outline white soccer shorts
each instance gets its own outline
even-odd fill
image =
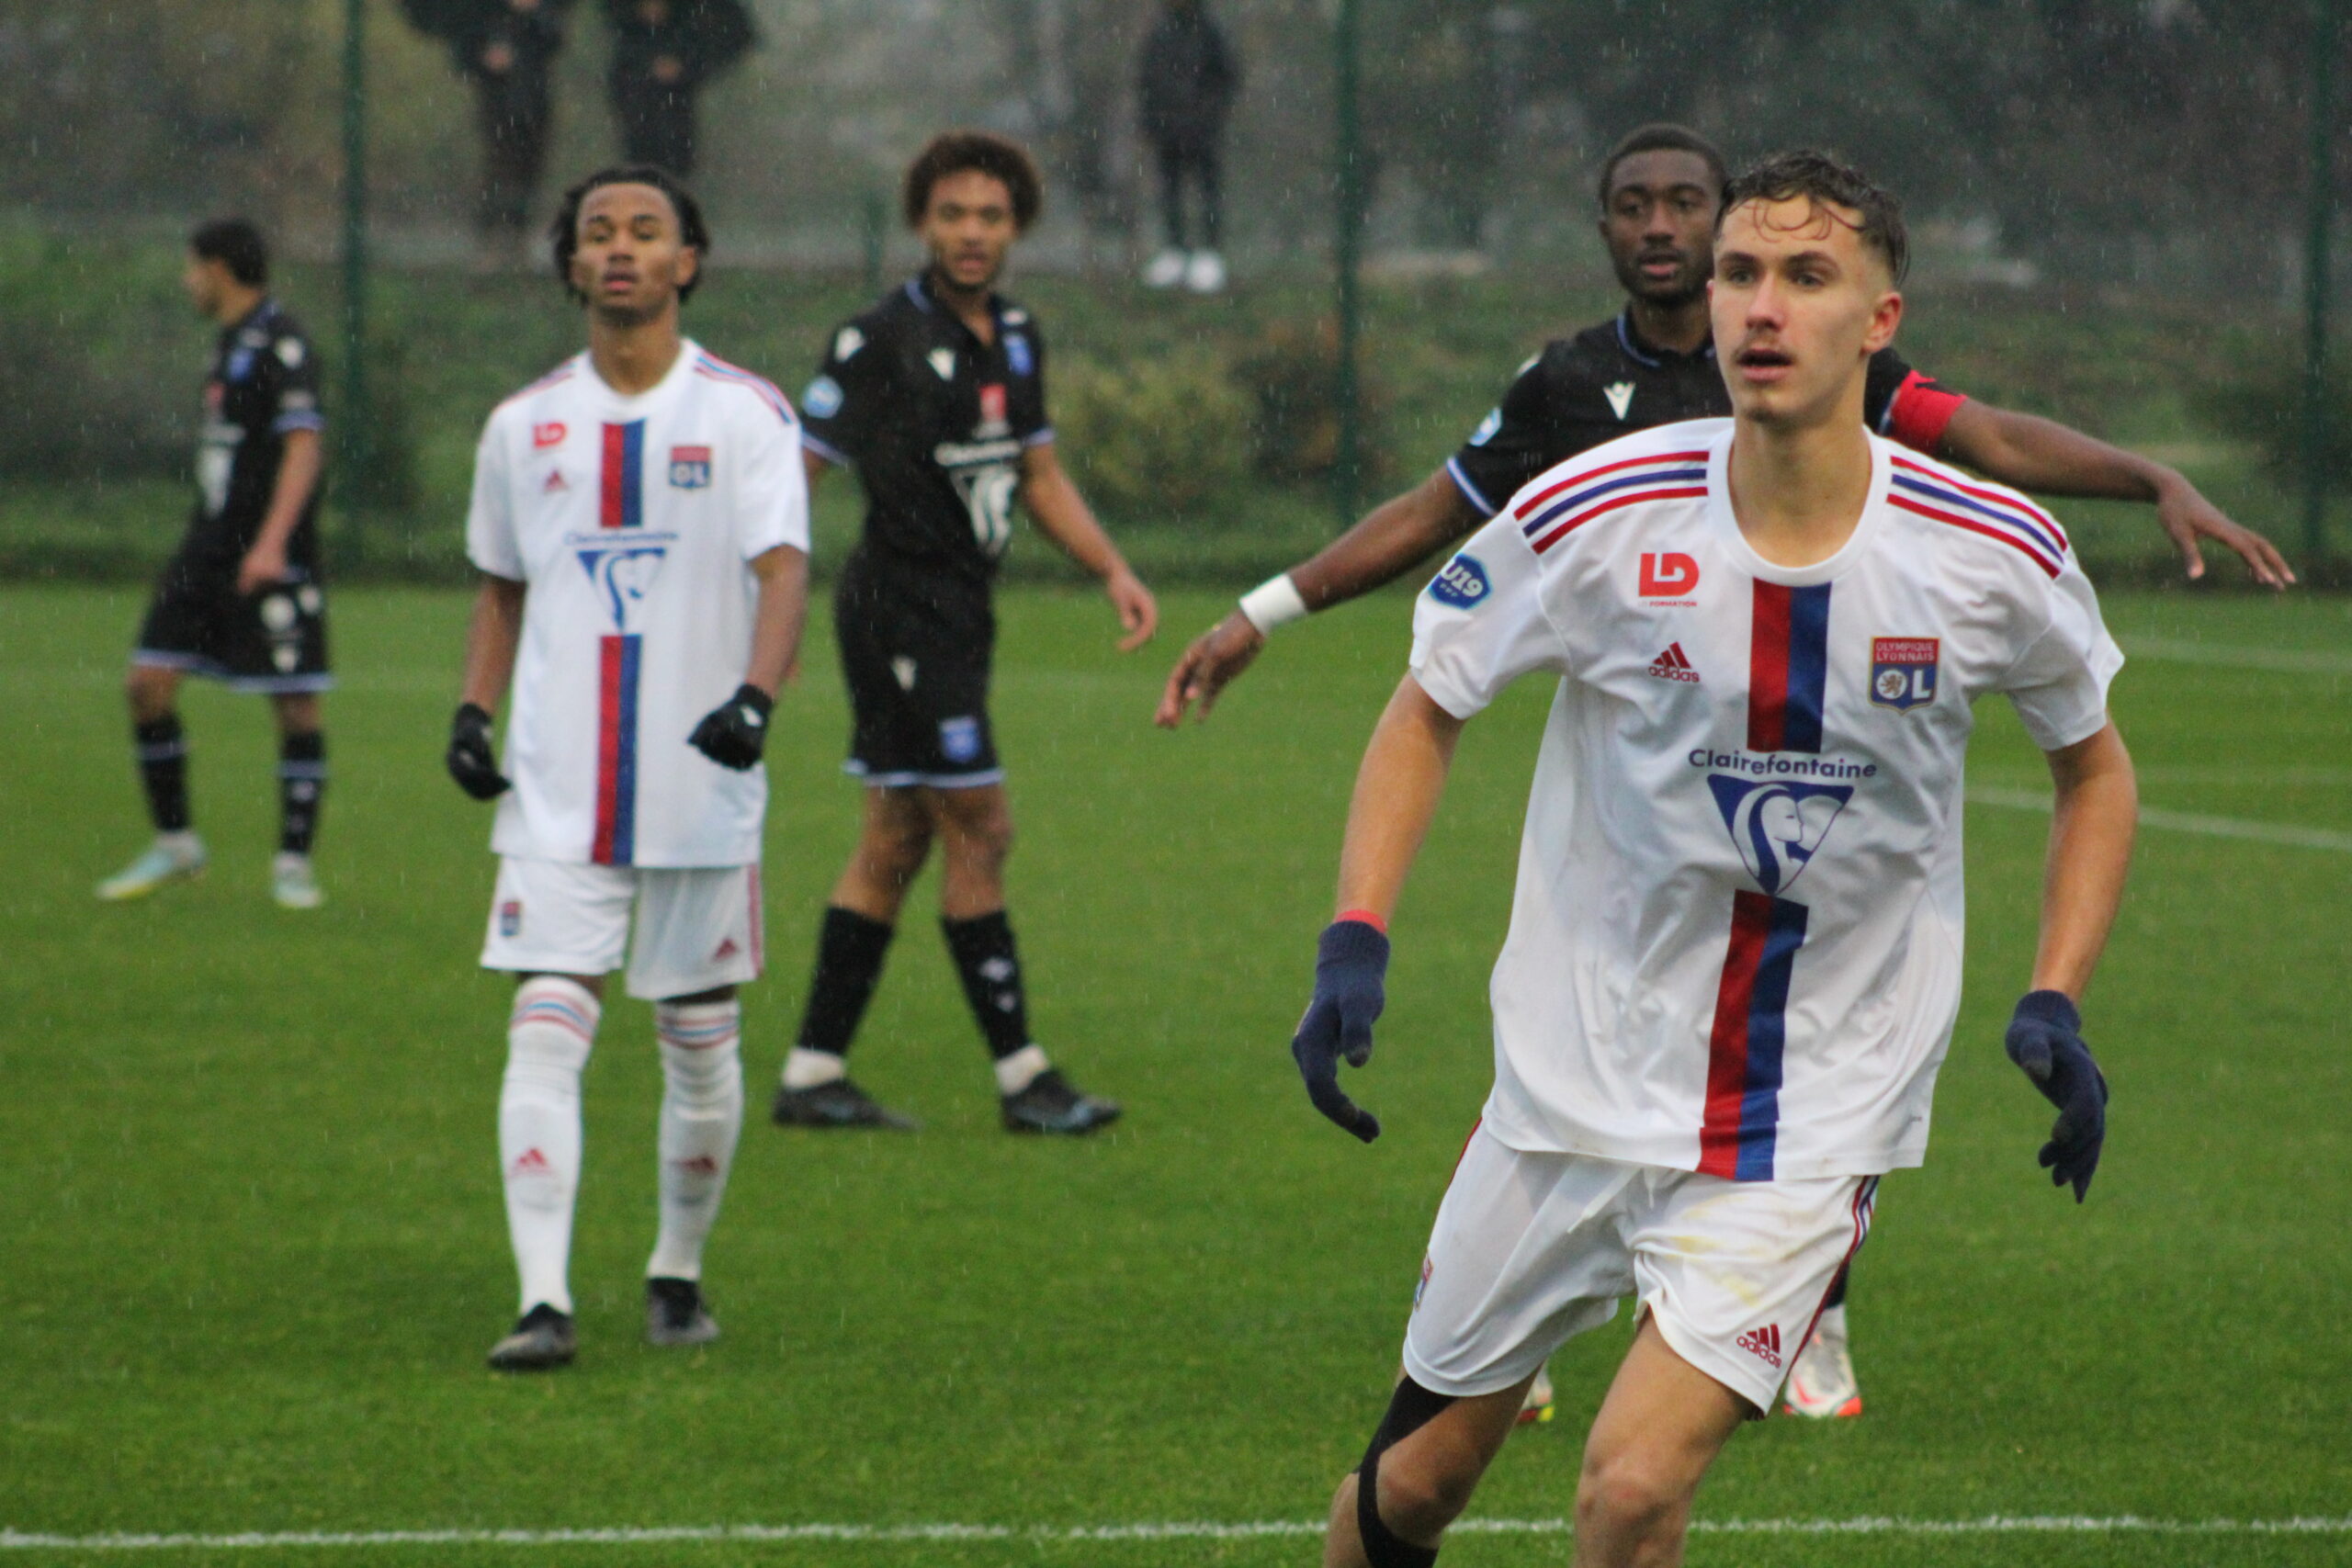
[[[663,1000],[756,979],[763,963],[760,874],[758,865],[713,868],[637,868],[502,857],[481,965],[499,971],[596,976],[619,968],[627,950],[628,995]]]
[[[1609,1321],[1629,1294],[1652,1314],[1670,1348],[1762,1412],[1769,1411],[1838,1271],[1867,1235],[1876,1187],[1874,1176],[1740,1182],[1711,1175],[1505,1146],[1482,1126],[1472,1134],[1435,1221],[1407,1333],[1402,1361],[1413,1380],[1436,1393],[1464,1397],[1502,1391],[1532,1374],[1568,1338]]]

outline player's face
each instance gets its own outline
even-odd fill
[[[1679,305],[1697,299],[1705,287],[1712,263],[1712,237],[1718,198],[1716,181],[1706,161],[1695,153],[1676,150],[1657,150],[1634,154],[1621,161],[1613,171],[1600,229],[1621,285],[1634,297],[1663,306]]]
[[[1860,239],[1853,209],[1803,198],[1743,203],[1726,215],[1714,254],[1714,275],[1710,289],[1713,341],[1736,414],[1769,423],[1808,423],[1841,415],[1844,401],[1859,406],[1867,359],[1893,340],[1903,307],[1884,261]]]
[[[1004,181],[976,170],[964,170],[935,181],[917,231],[929,251],[935,272],[956,289],[978,291],[990,287],[1001,270],[1007,253],[1018,234],[1012,193]]]
[[[206,258],[190,252],[186,254],[181,281],[182,288],[198,313],[209,318],[217,318],[233,282],[226,264],[217,258]]]
[[[684,243],[676,213],[665,193],[649,185],[617,184],[597,187],[584,198],[576,223],[571,282],[588,300],[592,310],[617,325],[652,320],[674,303],[678,289],[693,280],[698,267],[698,252]]]

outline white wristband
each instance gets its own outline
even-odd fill
[[[1310,613],[1307,606],[1287,573],[1273,578],[1242,596],[1238,602],[1240,612],[1263,637],[1283,625],[1305,618]]]

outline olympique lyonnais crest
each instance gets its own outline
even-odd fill
[[[1932,703],[1937,695],[1939,661],[1939,637],[1873,637],[1870,700],[1875,705],[1904,711]]]
[[[706,446],[673,446],[671,452],[669,483],[674,488],[695,490],[707,488],[711,479],[712,457],[711,448]]]

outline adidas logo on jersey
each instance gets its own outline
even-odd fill
[[[738,944],[732,937],[724,937],[712,955],[712,963],[721,962],[737,955],[740,950]]]
[[[1760,1328],[1738,1336],[1735,1342],[1736,1348],[1748,1351],[1777,1370],[1782,1363],[1781,1342],[1777,1325],[1768,1324]]]
[[[1648,667],[1647,673],[1656,678],[1698,684],[1702,678],[1677,642],[1671,645]]]

